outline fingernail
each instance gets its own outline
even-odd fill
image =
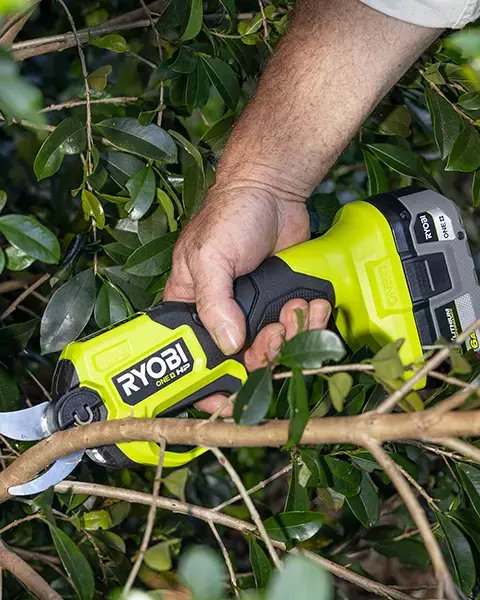
[[[278,353],[285,340],[285,334],[286,333],[282,332],[281,333],[277,333],[271,336],[269,340],[269,348],[270,352],[274,354]]]
[[[223,322],[216,327],[213,332],[218,345],[224,354],[229,355],[233,354],[238,350],[241,343],[238,332],[232,324],[228,322]]]

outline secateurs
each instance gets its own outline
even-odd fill
[[[433,344],[440,337],[451,341],[480,315],[480,289],[460,215],[455,204],[435,191],[408,188],[349,203],[339,210],[329,231],[321,237],[283,251],[266,261],[252,273],[235,280],[235,298],[245,314],[247,325],[247,347],[263,325],[277,321],[284,302],[294,298],[325,298],[332,304],[335,326],[351,350],[368,346],[373,352],[392,340],[405,339],[399,354],[406,365],[422,356],[422,346]],[[234,393],[247,378],[241,354],[227,358],[221,353],[200,321],[193,304],[165,302],[108,329],[66,346],[60,357],[53,380],[52,401],[21,411],[0,414],[0,434],[19,440],[39,440],[57,431],[98,421],[135,417],[153,417],[171,415],[213,393]],[[140,441],[99,447],[86,452],[94,461],[107,466],[156,465],[160,451],[156,443]],[[69,475],[82,458],[82,451],[56,462],[38,478],[8,490],[13,495],[35,494],[53,485]],[[166,451],[164,465],[171,467],[182,465],[205,452],[200,448],[182,452]],[[463,350],[479,351],[480,333],[477,329],[465,342]]]

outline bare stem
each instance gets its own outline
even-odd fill
[[[225,561],[235,595],[238,599],[239,596],[238,585],[232,563],[227,550],[219,533],[213,522],[209,519],[208,523],[212,531],[212,532],[218,543]]]
[[[75,107],[82,106],[87,104],[87,100],[71,100],[64,103],[57,104],[53,104],[41,110],[40,112],[51,112],[55,111],[66,110]],[[138,97],[130,97],[125,97],[102,98],[98,99],[90,99],[90,104],[120,104],[118,105],[134,103],[138,101]]]
[[[158,52],[159,56],[159,63],[163,62],[163,55],[160,35],[155,25],[155,22],[153,18],[150,10],[146,5],[144,0],[140,0],[140,3],[149,21],[157,43]],[[162,122],[163,109],[162,108],[164,100],[164,84],[162,80],[160,84],[160,89],[159,102],[157,116],[157,125],[160,126]]]
[[[0,316],[0,321],[5,319],[16,310],[16,309],[33,291],[39,287],[46,281],[50,278],[50,274],[46,273],[43,275],[33,283],[13,301],[10,305]]]

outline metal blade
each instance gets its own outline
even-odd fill
[[[55,485],[67,477],[74,469],[82,459],[84,450],[73,453],[63,458],[59,459],[44,473],[38,477],[24,484],[13,486],[8,489],[8,493],[13,496],[24,496],[37,494]]]
[[[45,415],[49,402],[44,403],[22,410],[7,412],[0,412],[0,434],[15,440],[28,441],[40,440],[48,436]]]

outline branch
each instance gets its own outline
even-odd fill
[[[433,443],[440,444],[480,464],[480,448],[466,442],[453,438],[444,438],[439,440],[427,439],[426,441]]]
[[[217,529],[211,520],[209,520],[208,524],[220,548],[225,561],[230,578],[233,590],[237,599],[239,596],[238,585],[236,577],[230,557],[221,537]]]
[[[158,508],[167,510],[224,526],[238,531],[244,535],[257,534],[256,526],[250,523],[214,510],[190,504],[173,499],[161,497],[154,499],[151,494],[109,486],[80,482],[65,481],[55,486],[55,491],[60,493],[83,494],[108,498],[146,505],[150,505],[154,502]],[[336,576],[350,582],[375,594],[394,600],[415,600],[410,596],[403,593],[359,575],[342,566],[312,552],[306,551],[303,553],[312,560],[316,562]],[[273,545],[286,552],[285,544],[272,539]],[[303,551],[295,549],[288,551],[293,554],[299,554]]]
[[[415,384],[419,382],[432,371],[442,364],[448,357],[451,349],[447,347],[438,352],[420,369],[397,390],[386,399],[374,412],[382,414],[389,412],[414,388]],[[455,342],[460,345],[478,328],[480,328],[480,318],[473,322],[467,329],[457,336]]]
[[[10,314],[14,312],[17,307],[34,291],[50,278],[50,273],[46,273],[39,278],[33,283],[13,301],[11,305],[0,315],[0,321],[6,319]]]
[[[40,600],[62,600],[61,596],[49,586],[49,585],[36,571],[17,555],[6,548],[6,547],[0,540],[0,568],[5,569],[11,573],[35,596]]]
[[[418,500],[409,486],[407,481],[398,468],[396,464],[377,442],[366,440],[363,444],[367,450],[371,452],[376,461],[381,465],[402,498],[420,533],[430,557],[439,586],[439,598],[443,598],[445,593],[447,600],[457,600],[458,598],[453,582],[439,545],[431,529],[427,518]]]
[[[232,422],[208,422],[201,420],[129,418],[96,423],[55,433],[28,450],[18,458],[0,474],[0,502],[9,497],[8,491],[10,487],[30,480],[54,461],[75,451],[104,445],[144,440],[159,443],[165,438],[168,444],[177,444],[208,447],[279,447],[287,443],[289,420],[272,420],[253,427],[239,426]],[[307,445],[346,443],[362,445],[366,436],[379,442],[390,440],[433,439],[480,435],[480,411],[466,411],[436,414],[432,409],[418,412],[382,415],[367,413],[358,416],[311,419],[304,430],[300,444]]]
[[[159,65],[163,60],[163,55],[160,36],[151,13],[150,9],[146,5],[144,0],[140,0],[140,3],[145,14],[150,23],[153,32],[157,43],[157,47],[159,56]],[[157,125],[161,127],[163,110],[164,92],[164,84],[162,79],[160,85],[159,102],[158,106],[157,121]]]
[[[58,104],[53,104],[41,110],[40,112],[48,112],[64,110],[79,106],[87,105],[87,100],[71,100],[64,103]],[[112,98],[91,99],[89,104],[125,104],[134,103],[138,101],[138,97],[116,97]]]
[[[0,28],[0,46],[7,49],[11,47],[15,39],[30,17],[41,0],[34,0],[22,11],[12,15],[4,22]]]

